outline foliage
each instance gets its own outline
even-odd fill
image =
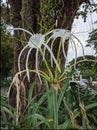
[[[41,33],[45,33],[49,30],[50,30],[54,28],[54,23],[55,25],[54,21],[55,23],[54,18],[54,13],[56,6],[57,3],[55,1],[51,0],[42,0],[40,3],[40,11],[41,15],[39,24],[40,26],[40,31]],[[50,12],[50,13],[47,12],[51,11]]]
[[[76,16],[77,20],[79,16],[83,16],[82,17],[84,20],[85,23],[87,19],[87,14],[90,13],[97,12],[97,2],[95,1],[91,1],[89,0],[85,3],[84,1],[83,4],[82,3],[81,8],[77,11]]]
[[[8,80],[1,80],[0,87],[9,87],[12,81],[13,80],[6,79]]]
[[[66,80],[65,73],[65,71],[61,73],[58,71],[58,67],[57,65],[53,66],[53,65],[49,67],[49,58],[47,59],[43,58],[46,68],[45,72],[40,70],[42,69],[40,67],[39,73],[42,78],[44,78],[43,83],[44,88],[44,92],[39,93],[39,95],[34,95],[34,88],[37,86],[35,81],[30,87],[28,85],[29,90],[28,88],[28,93],[26,92],[26,85],[23,83],[24,79],[25,78],[20,78],[21,74],[26,71],[26,70],[21,71],[14,76],[10,89],[16,90],[16,96],[15,94],[16,104],[16,108],[10,108],[9,104],[5,105],[5,110],[4,108],[3,110],[4,106],[2,103],[2,109],[1,113],[3,118],[2,129],[4,128],[11,129],[9,128],[16,129],[69,129],[67,128],[74,129],[86,129],[96,128],[97,123],[96,118],[97,114],[97,109],[95,109],[97,106],[96,100],[97,96],[97,94],[92,94],[90,90],[85,91],[82,93],[80,92],[79,87],[74,92],[69,86],[69,82],[70,81]],[[18,8],[18,6],[13,6],[12,10],[17,10],[17,16],[16,17],[16,13],[14,13],[16,20],[14,19],[13,21],[15,20],[19,21],[19,23],[21,19],[20,15],[20,11],[22,7],[19,8],[19,13],[17,9]],[[61,51],[61,45],[63,44],[59,44],[59,46],[56,60],[61,67],[60,53]],[[8,113],[12,120],[6,119],[6,111],[5,113],[6,107]],[[57,32],[57,36],[62,38],[65,36]],[[27,70],[30,71],[38,74],[36,68],[34,69],[36,70]],[[53,43],[56,38],[57,38],[54,31],[53,35],[54,37]],[[31,49],[28,53],[27,58],[27,62],[28,60]],[[42,17],[43,23],[45,23],[44,17]],[[13,24],[16,25],[20,25],[20,23],[19,24],[14,22]],[[93,113],[91,118],[91,113],[90,113],[91,109]],[[43,53],[39,47],[38,45],[38,49],[40,49],[41,54]],[[51,67],[55,69],[53,73]],[[70,13],[70,17],[71,19],[71,15],[72,9]],[[73,7],[75,3],[72,2]],[[52,23],[52,21],[50,18],[50,23]],[[33,45],[34,44],[30,44],[32,48]],[[75,51],[77,51],[76,46],[75,47]],[[71,42],[75,45],[74,41]],[[50,28],[49,24],[48,22],[48,25]],[[12,124],[10,123],[8,122],[12,122]],[[48,30],[45,29],[47,32]],[[34,45],[36,48],[35,43]],[[43,56],[45,56],[44,53]],[[42,27],[42,22],[41,25]],[[44,51],[45,53],[45,48]],[[76,58],[75,61],[76,63]]]
[[[84,76],[82,77],[88,79],[90,78],[90,76],[94,78],[95,80],[97,76],[97,72],[96,69],[97,63],[95,62],[88,61],[86,62],[81,62],[77,64],[76,63],[76,68],[82,72],[80,73]],[[96,62],[96,57],[91,55],[85,55],[85,59],[90,60],[95,60]],[[77,62],[83,59],[83,56],[81,56],[77,58]],[[70,62],[71,66],[74,62],[74,59]],[[73,71],[74,71],[74,70],[73,69]]]
[[[1,100],[1,107],[2,127],[0,128],[5,129],[3,128],[10,129],[8,128],[24,129],[64,129],[86,129],[90,128],[92,129],[96,129],[97,123],[96,116],[97,118],[97,105],[96,101],[97,97],[97,92],[92,94],[89,88],[83,91],[79,91],[76,87],[76,91],[70,88],[69,84],[69,80],[65,80],[62,85],[61,88],[58,93],[55,94],[57,95],[53,95],[55,90],[53,89],[48,85],[50,85],[45,79],[44,82],[44,86],[46,88],[46,92],[45,90],[44,94],[37,95],[33,97],[34,87],[35,89],[36,83],[37,82],[33,82],[33,83],[30,87],[28,97],[27,99],[28,103],[26,109],[24,109],[22,113],[21,112],[19,116],[19,120],[16,124],[16,109],[12,108],[6,101],[7,100],[2,97]],[[6,120],[7,114],[6,116],[7,112],[9,114],[9,118],[12,118],[11,123],[7,118]],[[37,101],[35,101],[35,100],[38,95],[39,97]],[[54,104],[55,106],[55,107],[53,106]]]
[[[94,63],[96,64],[92,67],[94,68],[92,69],[95,74],[97,74],[97,63]],[[96,55],[96,59],[97,61],[97,57]],[[97,77],[97,76],[96,75],[96,77]]]
[[[15,120],[16,117],[15,110],[9,103],[8,105],[8,98],[5,96],[1,94],[0,96],[1,108],[0,117],[1,121],[0,126],[1,130],[5,130],[6,128],[6,130],[11,129],[16,129],[14,128],[18,129],[18,127],[20,126],[16,125]]]
[[[52,129],[52,128],[57,129],[60,127],[61,128],[58,122],[58,114],[62,100],[64,104],[65,105],[63,106],[67,108],[70,118],[71,124],[71,128],[75,127],[76,128],[80,127],[81,126],[77,125],[75,118],[70,114],[71,112],[68,107],[64,98],[63,97],[65,91],[61,85],[63,80],[68,77],[65,77],[65,72],[64,70],[61,74],[59,67],[60,69],[61,62],[59,58],[61,51],[61,47],[63,47],[64,43],[65,40],[69,38],[70,40],[74,38],[79,41],[73,34],[71,34],[72,38],[71,39],[70,35],[67,30],[59,29],[61,30],[56,29],[58,30],[53,30],[44,35],[47,35],[53,33],[50,37],[48,41],[52,38],[54,39],[52,42],[51,48],[52,46],[53,48],[54,41],[55,39],[60,37],[61,41],[59,45],[57,56],[57,59],[54,58],[52,49],[47,46],[47,45],[48,42],[45,41],[46,42],[44,50],[41,49],[41,45],[43,44],[44,45],[44,39],[41,40],[40,35],[37,38],[35,35],[31,34],[31,36],[33,36],[30,42],[28,42],[28,46],[27,44],[20,53],[19,59],[20,61],[20,58],[21,54],[26,47],[31,47],[30,51],[34,48],[32,47],[39,49],[39,50],[43,57],[43,61],[46,67],[46,69],[47,70],[43,71],[41,69],[37,71],[38,68],[37,67],[33,70],[28,70],[28,67],[27,70],[20,71],[14,76],[10,89],[11,90],[13,86],[16,90],[16,124],[20,123],[22,125],[23,122],[24,129],[27,126],[29,128],[33,127],[35,129],[40,128],[40,127]],[[26,109],[28,109],[28,113],[27,116],[25,112],[22,112],[22,107],[20,106],[24,106],[26,104],[25,97],[26,99],[25,92],[25,86],[22,80],[20,80],[20,75],[26,71],[31,72],[33,72],[37,74],[39,73],[42,78],[45,78],[46,81],[44,83],[45,89],[45,93],[42,95],[36,103],[33,98],[35,98],[34,96],[32,99],[32,94],[35,86],[33,82],[33,84],[31,88],[30,86],[29,94],[31,94],[31,96],[28,96],[28,104]],[[51,59],[54,59],[55,59],[56,63],[54,68],[53,64],[52,60],[51,61],[51,65],[48,64],[48,60],[46,59],[45,58],[45,52],[46,47],[48,47],[47,49],[49,50],[51,57]],[[48,112],[42,113],[42,110],[40,110],[41,107],[44,111],[43,103],[48,109]],[[26,66],[28,61],[30,50],[28,53],[26,61]],[[31,110],[29,110],[30,104],[30,103],[35,105],[33,106],[31,106]],[[51,67],[56,71],[52,72]],[[21,119],[21,116],[24,116],[24,120]],[[37,54],[36,57],[36,61],[38,57],[38,55]],[[63,53],[65,53],[64,49],[63,48]],[[25,31],[30,33],[29,31],[25,30]],[[75,43],[73,40],[73,44],[75,45]],[[39,63],[37,60],[37,64],[39,65]],[[64,90],[61,90],[61,86],[62,88]],[[26,124],[27,125],[25,127],[24,124]],[[17,29],[21,29],[19,28],[14,28]],[[76,123],[76,126],[73,125]],[[39,41],[38,43],[37,45],[37,41]],[[22,103],[22,99],[24,99],[23,101]],[[65,55],[64,58],[66,58]],[[43,114],[47,113],[46,114],[46,115]],[[77,52],[76,48],[75,49]],[[22,98],[21,96],[22,93]],[[30,116],[29,114],[30,112]]]
[[[87,41],[89,43],[85,46],[90,46],[91,47],[92,45],[94,49],[96,54],[97,54],[97,29],[94,29],[93,31],[89,33],[89,37]]]

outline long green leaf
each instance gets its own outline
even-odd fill
[[[57,109],[59,110],[61,103],[62,102],[65,90],[61,91],[63,90],[60,90],[59,99],[58,97],[57,106],[58,104]]]
[[[93,109],[91,108],[97,107],[97,103],[92,103],[86,106],[85,107],[86,110]]]
[[[8,107],[3,107],[4,111],[10,115],[14,120],[15,118],[15,114],[11,112],[12,111],[7,108]]]
[[[28,97],[28,106],[27,104],[28,111],[28,115],[31,114],[31,108],[30,110],[32,102],[33,100],[32,101],[33,98],[32,97],[34,88],[36,84],[35,80],[31,85],[29,90]]]
[[[34,115],[29,115],[31,116],[27,117],[27,119],[34,118],[35,118],[41,121],[46,125],[47,125],[50,130],[51,128],[47,119],[42,116],[43,115],[37,114],[32,114]]]
[[[33,107],[33,112],[36,113],[39,108],[39,107],[45,100],[47,96],[47,93],[44,93],[44,95],[42,95],[42,97],[37,101]]]
[[[69,119],[67,120],[63,123],[64,124],[59,125],[59,129],[65,129],[63,130],[68,129],[72,129],[72,127],[71,120]]]
[[[44,79],[44,84],[46,88],[47,96],[48,109],[49,112],[48,117],[51,118],[53,117],[53,108],[52,110],[53,102],[52,93],[51,88],[49,88],[48,82],[45,80]]]
[[[32,98],[33,90],[36,84],[36,81],[34,81],[30,87],[28,97],[28,105],[30,103]]]

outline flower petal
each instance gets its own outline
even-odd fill
[[[72,38],[70,39],[72,44],[74,45],[74,50],[75,48],[74,52],[75,50],[75,60],[74,67],[76,70],[76,66],[77,54],[77,50],[75,42]]]
[[[11,30],[21,30],[31,35],[32,37],[33,34],[29,31],[25,29],[21,28],[14,28]]]
[[[18,58],[18,67],[19,71],[21,71],[20,66],[20,59],[23,52],[28,46],[27,44],[21,51]]]
[[[36,71],[38,75],[38,77],[40,81],[41,85],[42,84],[42,80],[41,80],[38,68],[38,48],[36,51]]]
[[[30,79],[28,66],[28,62],[30,54],[33,48],[30,48],[27,55],[26,62],[26,71],[28,79],[29,83],[30,81]]]
[[[67,61],[67,58],[64,47],[64,42],[65,42],[62,38],[62,49],[65,60]]]

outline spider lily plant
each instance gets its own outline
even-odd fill
[[[36,71],[38,75],[40,82],[42,82],[40,76],[38,68],[38,60],[39,50],[44,58],[43,50],[42,52],[42,46],[44,46],[48,51],[52,57],[53,60],[57,67],[60,72],[61,72],[61,70],[59,66],[57,61],[56,60],[54,55],[53,54],[53,53],[47,44],[45,44],[46,40],[45,42],[45,35],[39,34],[33,34],[30,32],[22,28],[14,28],[14,30],[21,30],[29,34],[31,37],[30,37],[28,42],[27,43],[27,44],[21,51],[18,58],[18,65],[19,71],[21,71],[20,64],[20,59],[23,52],[26,48],[30,48],[27,55],[26,62],[26,69],[28,80],[29,82],[30,80],[29,71],[28,66],[28,62],[29,56],[32,50],[35,49],[36,49]],[[48,65],[45,59],[45,63],[49,71],[49,69]]]
[[[12,30],[20,30],[25,32],[29,34],[30,36],[29,40],[28,40],[27,44],[21,51],[18,58],[18,65],[19,71],[21,71],[20,62],[21,56],[24,51],[26,48],[30,48],[27,55],[26,60],[26,71],[28,79],[29,82],[30,80],[28,65],[29,56],[32,50],[35,49],[36,49],[36,65],[35,69],[36,69],[35,71],[38,75],[40,81],[42,84],[42,81],[40,75],[44,77],[47,77],[50,82],[50,77],[52,78],[51,82],[54,82],[55,80],[59,81],[58,80],[62,81],[63,78],[64,80],[64,71],[61,75],[61,72],[60,65],[58,64],[61,64],[59,60],[60,51],[62,50],[64,57],[64,58],[67,62],[67,57],[64,49],[64,45],[67,39],[68,41],[69,39],[69,43],[70,41],[73,47],[71,48],[74,48],[75,58],[75,63],[76,65],[77,51],[76,44],[77,41],[77,45],[78,43],[82,46],[83,54],[84,56],[84,51],[83,46],[79,39],[74,35],[73,36],[73,32],[72,34],[71,31],[64,29],[55,29],[45,34],[33,34],[29,31],[26,30],[22,28],[15,28]],[[48,75],[44,72],[40,70],[39,69],[39,64],[38,59],[39,51],[41,55],[42,55],[44,63],[47,69],[49,74]],[[47,50],[50,54],[50,59],[52,68],[53,66],[53,62],[55,63],[56,67],[55,71],[55,75],[56,79],[54,79],[54,75],[53,75],[51,70],[46,59],[45,58],[45,54]],[[57,60],[55,57],[53,53],[53,47],[55,43],[55,40],[58,38],[60,38],[60,44],[58,49]],[[56,76],[59,71],[60,75],[60,77],[58,77]],[[49,41],[50,43],[50,48],[48,45]],[[76,39],[76,43],[75,41],[75,38]]]
[[[29,40],[28,40],[27,44],[21,51],[18,58],[18,64],[19,72],[16,74],[10,87],[11,88],[13,84],[16,86],[17,90],[17,99],[18,99],[16,104],[17,106],[17,112],[16,123],[18,123],[19,116],[20,107],[19,109],[20,94],[19,83],[20,81],[18,77],[21,73],[26,72],[27,74],[28,80],[30,81],[29,71],[37,73],[39,78],[40,82],[42,82],[41,77],[43,77],[46,79],[45,84],[46,84],[46,88],[48,92],[47,96],[48,100],[49,118],[50,127],[54,129],[59,129],[58,122],[58,112],[61,102],[60,98],[61,99],[63,98],[64,92],[62,95],[62,91],[60,88],[60,83],[63,79],[64,81],[64,76],[66,71],[65,71],[61,73],[60,64],[61,64],[59,59],[60,53],[61,49],[62,50],[65,60],[67,60],[67,57],[65,53],[64,46],[66,40],[69,40],[71,43],[74,49],[75,57],[75,64],[76,62],[77,52],[75,38],[77,42],[77,43],[81,44],[83,52],[83,56],[84,54],[84,52],[83,47],[81,43],[78,38],[74,36],[70,31],[63,29],[55,29],[43,35],[44,34],[33,34],[30,32],[22,28],[14,28],[14,30],[21,30],[29,34],[30,36]],[[28,64],[29,56],[31,52],[34,49],[36,49],[36,65],[35,70],[29,70],[28,68]],[[26,59],[26,70],[22,70],[21,72],[20,62],[22,54],[26,48],[29,48],[28,53]],[[47,70],[44,72],[40,70],[39,71],[39,67],[38,56],[40,51],[41,56],[42,54],[44,64],[45,64]],[[54,62],[56,66],[55,69],[55,75],[53,75],[49,64],[45,57],[45,53],[48,51],[50,54],[50,58],[52,68],[53,66],[53,62]],[[53,47],[57,38],[60,38],[60,40],[57,57],[56,59],[53,52]],[[61,95],[59,99],[57,94],[59,91],[60,89]],[[50,83],[50,87],[48,87],[48,85],[46,81],[47,81]],[[50,41],[51,45],[50,48],[48,45]],[[69,109],[67,108],[69,112],[70,113]],[[31,101],[30,103],[32,104]],[[59,74],[60,72],[60,76]],[[10,90],[9,91],[10,93]],[[64,103],[65,105],[65,102]],[[36,110],[36,107],[35,108]]]

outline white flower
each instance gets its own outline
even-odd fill
[[[54,44],[56,39],[59,38],[60,38],[62,46],[61,45],[62,49],[63,55],[66,61],[67,62],[68,62],[67,60],[67,56],[65,52],[64,45],[65,44],[67,43],[64,41],[68,40],[69,40],[69,41],[72,45],[73,47],[71,48],[74,48],[75,58],[75,63],[76,65],[77,52],[76,43],[81,45],[82,46],[83,54],[84,56],[84,51],[83,46],[79,39],[74,35],[73,36],[73,32],[72,34],[71,31],[64,29],[55,29],[43,35],[41,34],[33,34],[30,32],[22,28],[15,28],[12,30],[21,30],[29,34],[32,37],[30,37],[28,42],[27,43],[27,44],[21,51],[18,58],[18,65],[19,71],[21,71],[20,64],[20,62],[21,56],[23,52],[26,48],[30,48],[27,55],[26,62],[26,70],[28,79],[30,82],[30,79],[28,65],[29,56],[32,50],[35,49],[36,49],[36,55],[35,53],[36,57],[35,55],[36,59],[35,57],[36,63],[35,65],[36,71],[37,72],[40,82],[41,80],[39,72],[39,68],[38,70],[39,66],[38,58],[39,52],[41,49],[41,52],[43,47],[44,51],[42,55],[44,61],[45,56],[46,48],[47,50],[50,54],[51,58],[51,66],[53,66],[53,62],[55,63],[59,71],[61,72],[61,70],[57,61],[55,58],[55,57],[52,51],[53,49]],[[48,45],[49,41],[51,45],[50,44],[50,48]]]
[[[30,32],[22,28],[14,28],[14,30],[21,30],[26,32],[32,36],[30,37],[28,43],[27,44],[21,51],[18,58],[18,65],[19,71],[21,71],[20,64],[20,59],[23,52],[27,47],[30,48],[27,55],[26,62],[26,69],[28,80],[29,82],[30,80],[28,65],[29,56],[32,50],[32,49],[36,49],[36,67],[35,67],[39,78],[40,82],[42,82],[39,74],[38,65],[38,54],[42,46],[42,45],[47,49],[51,56],[53,60],[58,68],[58,69],[61,73],[61,70],[53,54],[51,50],[47,44],[45,44],[45,35],[39,34],[33,34]],[[44,55],[43,56],[44,58]]]
[[[62,49],[63,55],[66,61],[67,62],[68,62],[66,52],[65,54],[64,45],[65,43],[66,45],[65,41],[68,40],[69,40],[69,41],[72,45],[74,48],[75,58],[75,62],[76,64],[77,52],[76,43],[79,44],[82,46],[83,55],[84,57],[84,49],[82,44],[80,40],[74,35],[73,36],[73,32],[72,34],[71,31],[64,29],[55,29],[45,34],[45,36],[49,36],[49,37],[46,43],[47,45],[50,41],[51,43],[50,42],[51,46],[51,50],[52,50],[56,39],[59,38],[61,39]],[[46,48],[44,48],[44,54],[45,56],[45,52]],[[51,58],[51,65],[52,63],[52,56]],[[76,39],[76,42],[75,41]]]
[[[28,46],[31,48],[41,48],[42,44],[42,42],[43,44],[45,40],[45,36],[41,34],[35,34],[31,36],[28,42]]]

